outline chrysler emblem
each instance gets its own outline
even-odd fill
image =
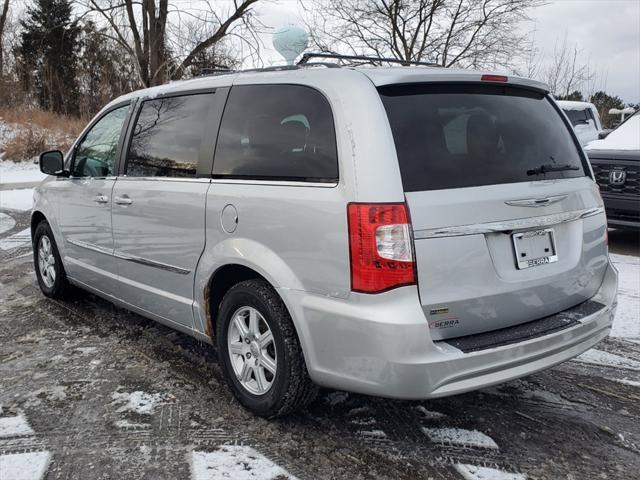
[[[625,183],[626,179],[626,171],[617,169],[616,170],[612,170],[609,175],[609,184],[612,185],[622,185]]]

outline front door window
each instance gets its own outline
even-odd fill
[[[127,105],[113,110],[106,114],[92,127],[79,144],[76,149],[72,172],[74,177],[105,177],[114,175],[114,167],[117,149],[123,125],[127,115],[129,106]]]

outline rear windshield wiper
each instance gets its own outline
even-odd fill
[[[550,164],[546,164],[540,166],[533,169],[527,170],[526,174],[529,176],[536,175],[545,174],[549,172],[555,172],[573,170],[579,170],[578,166],[567,164],[560,165]]]

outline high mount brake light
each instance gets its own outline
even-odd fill
[[[406,285],[412,285],[416,283],[415,263],[411,239],[411,228],[407,206],[403,203],[375,204],[349,203],[348,208],[349,237],[351,272],[351,285],[353,291],[365,293],[377,293]]]
[[[481,81],[502,82],[508,82],[508,78],[507,76],[499,75],[486,74],[481,76]]]

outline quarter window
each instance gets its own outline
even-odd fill
[[[322,94],[309,87],[293,85],[248,85],[232,87],[223,116],[215,155],[213,171],[215,178],[227,178],[326,182],[335,182],[338,177],[338,167],[335,132],[331,108]]]
[[[117,149],[124,121],[128,113],[129,105],[112,110],[103,116],[88,132],[76,148],[73,165],[73,176],[80,177],[104,177],[113,175]]]
[[[206,120],[213,98],[213,93],[160,98],[143,102],[135,126],[127,155],[126,175],[132,177],[195,177],[197,168],[201,144],[208,126]]]

